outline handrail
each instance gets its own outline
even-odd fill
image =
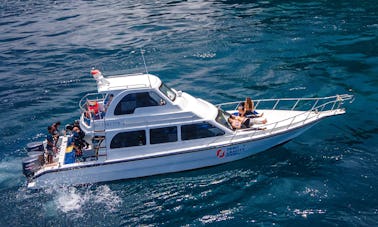
[[[317,101],[326,100],[337,99],[333,101],[338,101],[342,102],[343,101],[352,100],[354,96],[349,94],[341,94],[343,95],[338,95],[325,97],[313,98],[290,98],[270,99],[258,99],[253,101],[257,103],[254,107],[260,106],[262,102],[263,103],[273,102],[275,103],[274,108],[271,108],[271,110],[275,110],[277,107],[279,103],[290,101],[294,101],[296,102],[291,108],[291,110],[295,110],[297,106],[300,102]],[[237,106],[242,102],[244,102],[244,100],[242,101],[236,101],[217,104],[215,106],[219,108],[224,109],[223,106],[230,106],[230,105],[234,106],[234,108],[230,108],[230,110],[237,110]]]
[[[267,131],[264,130],[256,131],[249,136],[251,137],[255,136],[259,132],[262,134],[269,135],[282,128],[282,127],[286,127],[288,129],[293,126],[294,122],[297,125],[302,125],[306,123],[306,121],[310,120],[315,117],[318,118],[320,113],[323,111],[336,111],[340,109],[344,102],[350,100],[350,102],[354,102],[353,95],[343,94],[339,95],[317,98],[290,98],[272,99],[268,99],[254,100],[259,105],[263,105],[269,103],[274,103],[273,107],[269,110],[282,110],[301,111],[300,114],[281,120],[277,122],[273,122],[269,124],[263,126],[270,129]],[[231,102],[219,104],[215,105],[219,108],[224,109],[221,107],[230,106],[232,107],[226,110],[236,111],[238,106],[242,101],[236,102]],[[294,105],[285,108],[283,107],[279,107],[282,102],[294,102]],[[246,129],[238,129],[236,135],[239,132],[243,132],[251,130],[251,127]],[[291,122],[287,125],[279,126],[280,121],[281,122],[289,121]],[[299,118],[300,117],[304,118],[298,121],[294,121]],[[316,113],[316,115],[311,115],[311,113]],[[308,108],[303,110],[306,105]]]
[[[94,102],[103,103],[105,99],[105,94],[99,93],[88,93],[80,99],[79,104],[80,111],[84,118],[84,121],[89,127],[93,121],[96,120],[103,119],[103,114],[101,111],[96,115],[98,116],[93,116],[89,111],[87,106],[89,102]]]
[[[87,106],[88,101],[95,101],[100,102],[104,101],[105,97],[105,94],[95,93],[88,93],[80,99],[79,103],[79,107],[81,111],[81,112],[85,112],[87,110]]]

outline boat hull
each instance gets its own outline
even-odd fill
[[[111,160],[100,162],[84,163],[84,164],[71,167],[62,167],[55,169],[43,171],[34,176],[28,183],[28,188],[39,188],[55,186],[76,185],[110,181],[142,177],[175,172],[185,171],[212,166],[239,160],[250,156],[286,142],[298,136],[316,124],[318,122],[313,123],[294,128],[286,132],[259,138],[254,138],[248,136],[226,144],[211,146],[204,148],[161,155],[154,155],[132,159],[118,160]]]

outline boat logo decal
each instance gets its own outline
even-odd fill
[[[225,155],[225,151],[221,150],[223,149],[218,149],[220,150],[217,150],[216,154],[218,158],[223,158]]]

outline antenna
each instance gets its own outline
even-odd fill
[[[144,52],[141,48],[141,53],[144,65],[146,73],[147,74],[148,74],[148,72],[145,60],[144,56]],[[150,89],[152,85],[151,86],[150,76],[148,75],[147,75],[149,83],[150,85]]]
[[[141,48],[141,53],[144,65],[146,73],[148,74],[148,72],[145,60],[144,56],[144,52]]]

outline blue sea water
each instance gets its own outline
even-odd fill
[[[205,1],[201,0],[121,1],[71,1],[1,0],[0,8],[0,226],[126,226],[130,225],[165,226],[228,225],[285,226],[378,226],[378,115],[378,5],[376,0],[352,1],[311,0],[305,1],[275,0],[248,1],[238,0]],[[30,191],[25,188],[25,179],[22,174],[21,161],[27,155],[24,148],[27,143],[45,139],[47,126],[58,120],[65,124],[79,118],[78,102],[85,93],[97,91],[95,84],[89,73],[91,67],[97,67],[106,75],[144,71],[140,50],[145,54],[148,71],[157,75],[172,87],[185,91],[214,103],[241,100],[246,96],[256,98],[315,97],[346,93],[355,94],[355,101],[347,106],[347,114],[326,120],[291,142],[246,159],[219,166],[192,171],[80,187],[50,188],[39,191]]]

